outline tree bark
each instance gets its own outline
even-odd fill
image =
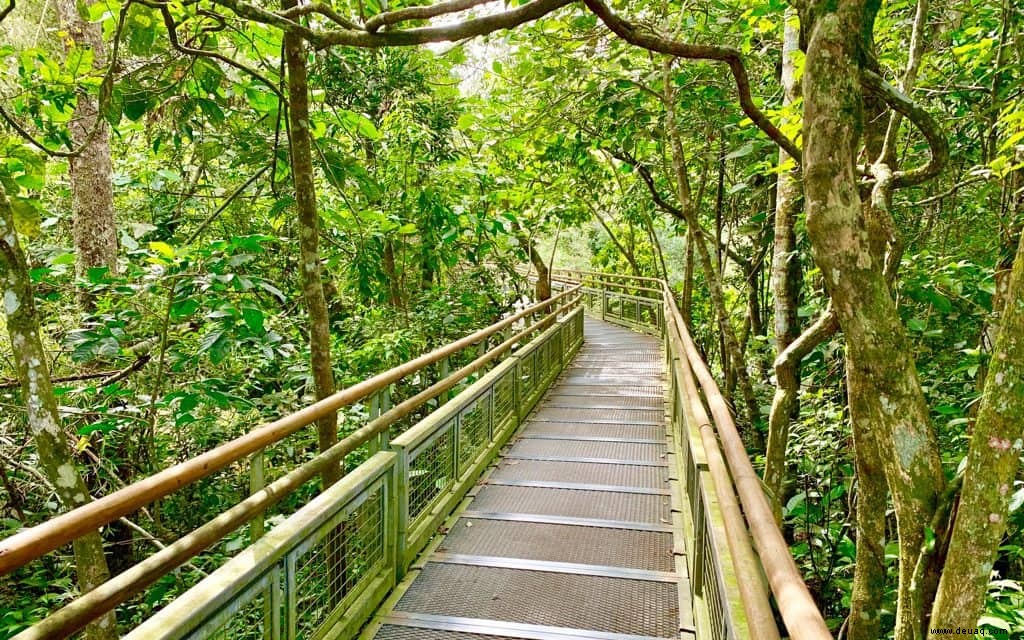
[[[731,323],[725,301],[721,276],[694,208],[682,145],[675,119],[675,101],[670,82],[666,81],[663,99],[667,118],[666,127],[670,137],[678,198],[681,204],[681,212],[691,232],[689,237],[692,241],[706,279],[725,349],[723,360],[731,360],[735,376],[743,398],[743,404],[749,426],[747,430],[748,446],[757,451],[763,451],[763,436],[756,426],[760,419],[759,406],[739,346],[739,342]],[[670,59],[664,68],[666,77],[671,63]]]
[[[1005,305],[995,323],[998,327],[992,358],[967,459],[959,505],[953,525],[945,564],[932,610],[930,628],[975,627],[982,610],[994,559],[1006,528],[1008,506],[1024,443],[1021,426],[1024,422],[1024,244],[1018,241],[1017,254],[1007,283]]]
[[[925,542],[925,529],[931,525],[945,480],[913,357],[884,273],[884,267],[873,249],[878,239],[871,237],[861,206],[855,162],[862,126],[862,106],[858,64],[865,13],[863,0],[840,0],[835,11],[818,16],[808,47],[803,82],[804,108],[804,177],[808,234],[846,341],[849,403],[858,458],[866,448],[875,448],[882,465],[895,508],[900,545],[896,640],[919,638],[923,632],[925,609],[938,582]],[[943,531],[934,532],[941,539]]]
[[[765,488],[775,508],[777,518],[781,518],[781,499],[786,478],[786,455],[790,423],[799,417],[800,360],[782,359],[785,349],[800,335],[798,311],[802,272],[800,257],[796,245],[795,222],[802,200],[802,187],[798,170],[795,165],[791,170],[780,173],[777,179],[771,281],[774,312],[774,329],[777,358],[775,362],[776,378],[776,389],[769,417],[764,476]],[[792,104],[798,96],[799,88],[796,76],[796,60],[799,49],[799,25],[795,9],[789,6],[784,13],[784,26],[781,80],[784,92],[784,105]],[[779,150],[779,166],[792,161],[784,150]]]
[[[516,234],[517,240],[528,255],[532,265],[537,271],[537,281],[535,287],[535,302],[546,300],[551,297],[551,289],[550,272],[547,264],[526,232],[522,227],[519,227]]]
[[[319,250],[319,219],[317,209],[309,118],[309,101],[305,44],[302,39],[292,31],[284,34],[284,50],[287,72],[289,103],[289,137],[292,173],[295,191],[303,291],[310,327],[310,345],[311,365],[316,398],[322,399],[336,392],[331,362],[330,321],[322,283]],[[317,421],[319,449],[324,452],[338,441],[336,412],[332,412]],[[330,487],[341,475],[341,466],[333,465],[321,473],[322,488]],[[296,0],[282,0],[282,8],[286,10],[297,5]]]
[[[69,159],[69,172],[72,196],[72,233],[76,251],[76,273],[79,278],[86,277],[90,269],[104,267],[114,274],[117,269],[117,253],[118,245],[114,210],[109,126],[101,116],[97,99],[86,91],[79,91],[76,106],[69,128],[74,148],[82,148],[81,153]],[[79,13],[76,0],[58,0],[56,4],[63,29],[69,33],[71,43],[69,49],[91,49],[93,56],[93,69],[105,67],[106,59],[101,24],[86,22]],[[80,306],[85,310],[91,310],[94,302],[91,294],[83,289],[78,296]],[[85,2],[87,8],[93,2]]]
[[[684,320],[688,323],[692,322],[693,278],[694,280],[694,266],[693,229],[688,227],[686,242],[686,246],[683,288],[681,306],[681,313]]]
[[[92,501],[85,483],[75,465],[68,444],[68,437],[62,428],[45,353],[40,336],[40,320],[35,306],[28,266],[15,231],[13,211],[5,190],[0,183],[0,288],[3,292],[3,305],[14,359],[27,412],[28,427],[35,443],[41,470],[52,485],[65,508],[72,509]],[[76,539],[73,546],[78,585],[81,593],[88,592],[110,578],[100,534],[93,532]],[[87,627],[84,637],[90,640],[111,640],[117,637],[115,614],[109,613]]]

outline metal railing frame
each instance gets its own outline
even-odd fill
[[[694,594],[694,614],[699,637],[738,639],[777,640],[780,634],[772,604],[773,599],[789,636],[795,640],[821,640],[833,638],[795,564],[737,430],[727,404],[693,340],[667,283],[660,279],[575,270],[551,270],[553,288],[581,287],[585,307],[608,322],[663,336],[670,384],[670,413],[674,440],[678,449],[677,462],[687,504],[683,519],[694,548],[688,549],[687,562]],[[656,301],[663,313],[647,316],[608,312],[643,300]]]
[[[534,333],[543,332],[562,314],[579,305],[578,288],[569,288],[548,300],[537,303],[490,326],[334,394],[299,411],[265,425],[197,457],[171,467],[102,498],[0,541],[0,576],[23,565],[76,538],[174,492],[229,465],[250,458],[253,494],[218,516],[15,636],[16,640],[35,640],[67,637],[247,523],[255,522],[251,530],[254,540],[262,535],[262,513],[331,466],[339,464],[348,455],[364,445],[378,451],[386,444],[388,427],[434,398],[441,396],[528,340]],[[266,486],[260,480],[262,451],[330,412],[370,398],[371,421],[319,455]],[[483,354],[449,376],[395,406],[390,406],[389,389],[393,383],[478,345]],[[485,346],[495,336],[502,342],[486,350]]]
[[[189,640],[213,636],[248,637],[270,640],[293,640],[297,637],[349,639],[355,636],[434,535],[443,521],[452,513],[548,387],[554,381],[582,344],[583,309],[577,307],[503,362],[410,429],[389,442],[389,450],[378,453],[245,550],[127,635],[126,640]],[[381,556],[324,615],[324,622],[304,635],[298,636],[296,602],[317,595],[301,592],[294,578],[295,556],[323,542],[374,489],[382,492],[380,526]],[[437,450],[448,463],[443,472],[426,478],[435,492],[413,512],[409,506],[416,458]],[[269,626],[241,632],[231,625],[261,594],[270,605]],[[486,438],[463,457],[465,415],[483,406]],[[499,414],[495,409],[497,393],[509,385],[511,397]],[[550,315],[566,311],[569,304]]]

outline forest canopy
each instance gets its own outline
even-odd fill
[[[961,626],[1024,635],[1024,248],[1024,8],[1012,0],[765,1],[449,0],[433,4],[376,0],[265,3],[240,0],[0,0],[0,420],[0,539],[197,455],[265,423],[507,316],[525,297],[548,298],[553,269],[567,267],[665,279],[722,386],[791,552],[833,633],[851,640],[923,638],[930,630]],[[0,581],[0,638],[10,637],[248,496],[247,471],[230,467]],[[248,543],[240,530],[88,629],[88,638],[109,638],[149,616]],[[371,409],[354,404],[266,458],[268,476],[280,475],[359,427]],[[272,525],[308,497],[303,494],[268,517]],[[532,289],[515,269],[525,266],[540,277]],[[346,471],[324,471],[325,486]]]

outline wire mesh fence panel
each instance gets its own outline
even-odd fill
[[[226,606],[216,615],[184,637],[190,640],[275,640],[281,637],[281,623],[279,603],[280,596],[279,571],[274,568]]]
[[[361,586],[374,577],[387,562],[385,556],[386,533],[385,510],[385,487],[381,484],[366,495],[362,502],[348,513],[337,516],[311,536],[314,542],[306,548],[296,550],[289,559],[291,572],[289,594],[290,619],[295,635],[290,637],[315,638],[336,624],[344,614],[344,608]]]
[[[475,398],[459,415],[459,444],[458,449],[459,465],[458,472],[460,476],[465,473],[474,460],[481,454],[491,440],[491,408],[492,390],[490,388],[482,394]]]
[[[515,369],[511,368],[495,382],[493,389],[493,430],[495,435],[504,432],[515,425],[517,420],[517,415],[515,403]]]
[[[408,516],[411,524],[424,514],[435,499],[443,493],[454,480],[454,456],[455,442],[454,431],[458,418],[454,416],[443,424],[438,435],[410,454],[408,485]]]

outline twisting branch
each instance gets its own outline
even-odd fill
[[[905,94],[909,94],[913,90],[925,50],[927,24],[930,0],[918,0],[911,35],[907,64],[899,85],[899,90]],[[902,117],[899,112],[894,112],[890,117],[879,160],[886,163],[892,167],[896,167],[896,141]]]
[[[211,0],[216,4],[230,10],[240,17],[270,25],[295,33],[318,49],[334,46],[349,46],[365,48],[374,48],[390,46],[411,46],[436,42],[456,41],[511,28],[538,19],[551,12],[570,4],[576,0],[533,0],[510,10],[449,25],[408,29],[373,33],[359,29],[344,28],[325,31],[314,30],[278,13],[266,10],[240,0]]]
[[[289,19],[294,19],[305,15],[316,14],[322,15],[343,28],[348,29],[359,29],[358,25],[345,17],[328,5],[318,2],[305,5],[301,5],[279,12],[279,15]]]
[[[259,72],[220,53],[190,46],[181,42],[178,36],[177,29],[179,25],[171,14],[168,3],[163,1],[141,0],[133,0],[145,6],[158,10],[161,15],[168,34],[169,41],[174,48],[180,52],[191,56],[204,57],[217,60],[239,70],[260,82],[267,87],[281,100],[287,102],[286,98],[276,85]],[[206,15],[211,15],[207,12],[202,12]]]
[[[938,123],[929,112],[887,82],[875,72],[863,69],[861,73],[861,80],[864,88],[880,98],[895,111],[907,118],[924,136],[929,146],[930,158],[924,165],[909,170],[893,172],[891,185],[896,189],[920,184],[937,176],[948,162],[949,152],[948,142]]]
[[[427,19],[445,14],[457,12],[495,1],[493,0],[449,0],[445,2],[441,2],[433,5],[410,7],[375,15],[365,22],[365,30],[371,33],[376,33],[382,27],[410,20]]]
[[[688,44],[655,34],[653,31],[645,30],[615,14],[602,0],[583,0],[587,7],[600,18],[611,31],[631,44],[656,52],[687,59],[712,60],[727,63],[734,78],[742,110],[763,132],[799,163],[802,156],[800,149],[784,134],[770,120],[753,102],[748,75],[740,53],[734,49],[720,46]]]
[[[16,5],[15,0],[9,0],[7,5],[0,13],[0,22],[1,24],[5,18],[15,9]]]
[[[686,216],[682,209],[667,201],[658,190],[649,168],[635,158],[627,152],[608,151],[612,156],[628,164],[637,170],[651,195],[652,199],[658,207],[671,215],[681,221],[686,222]]]

